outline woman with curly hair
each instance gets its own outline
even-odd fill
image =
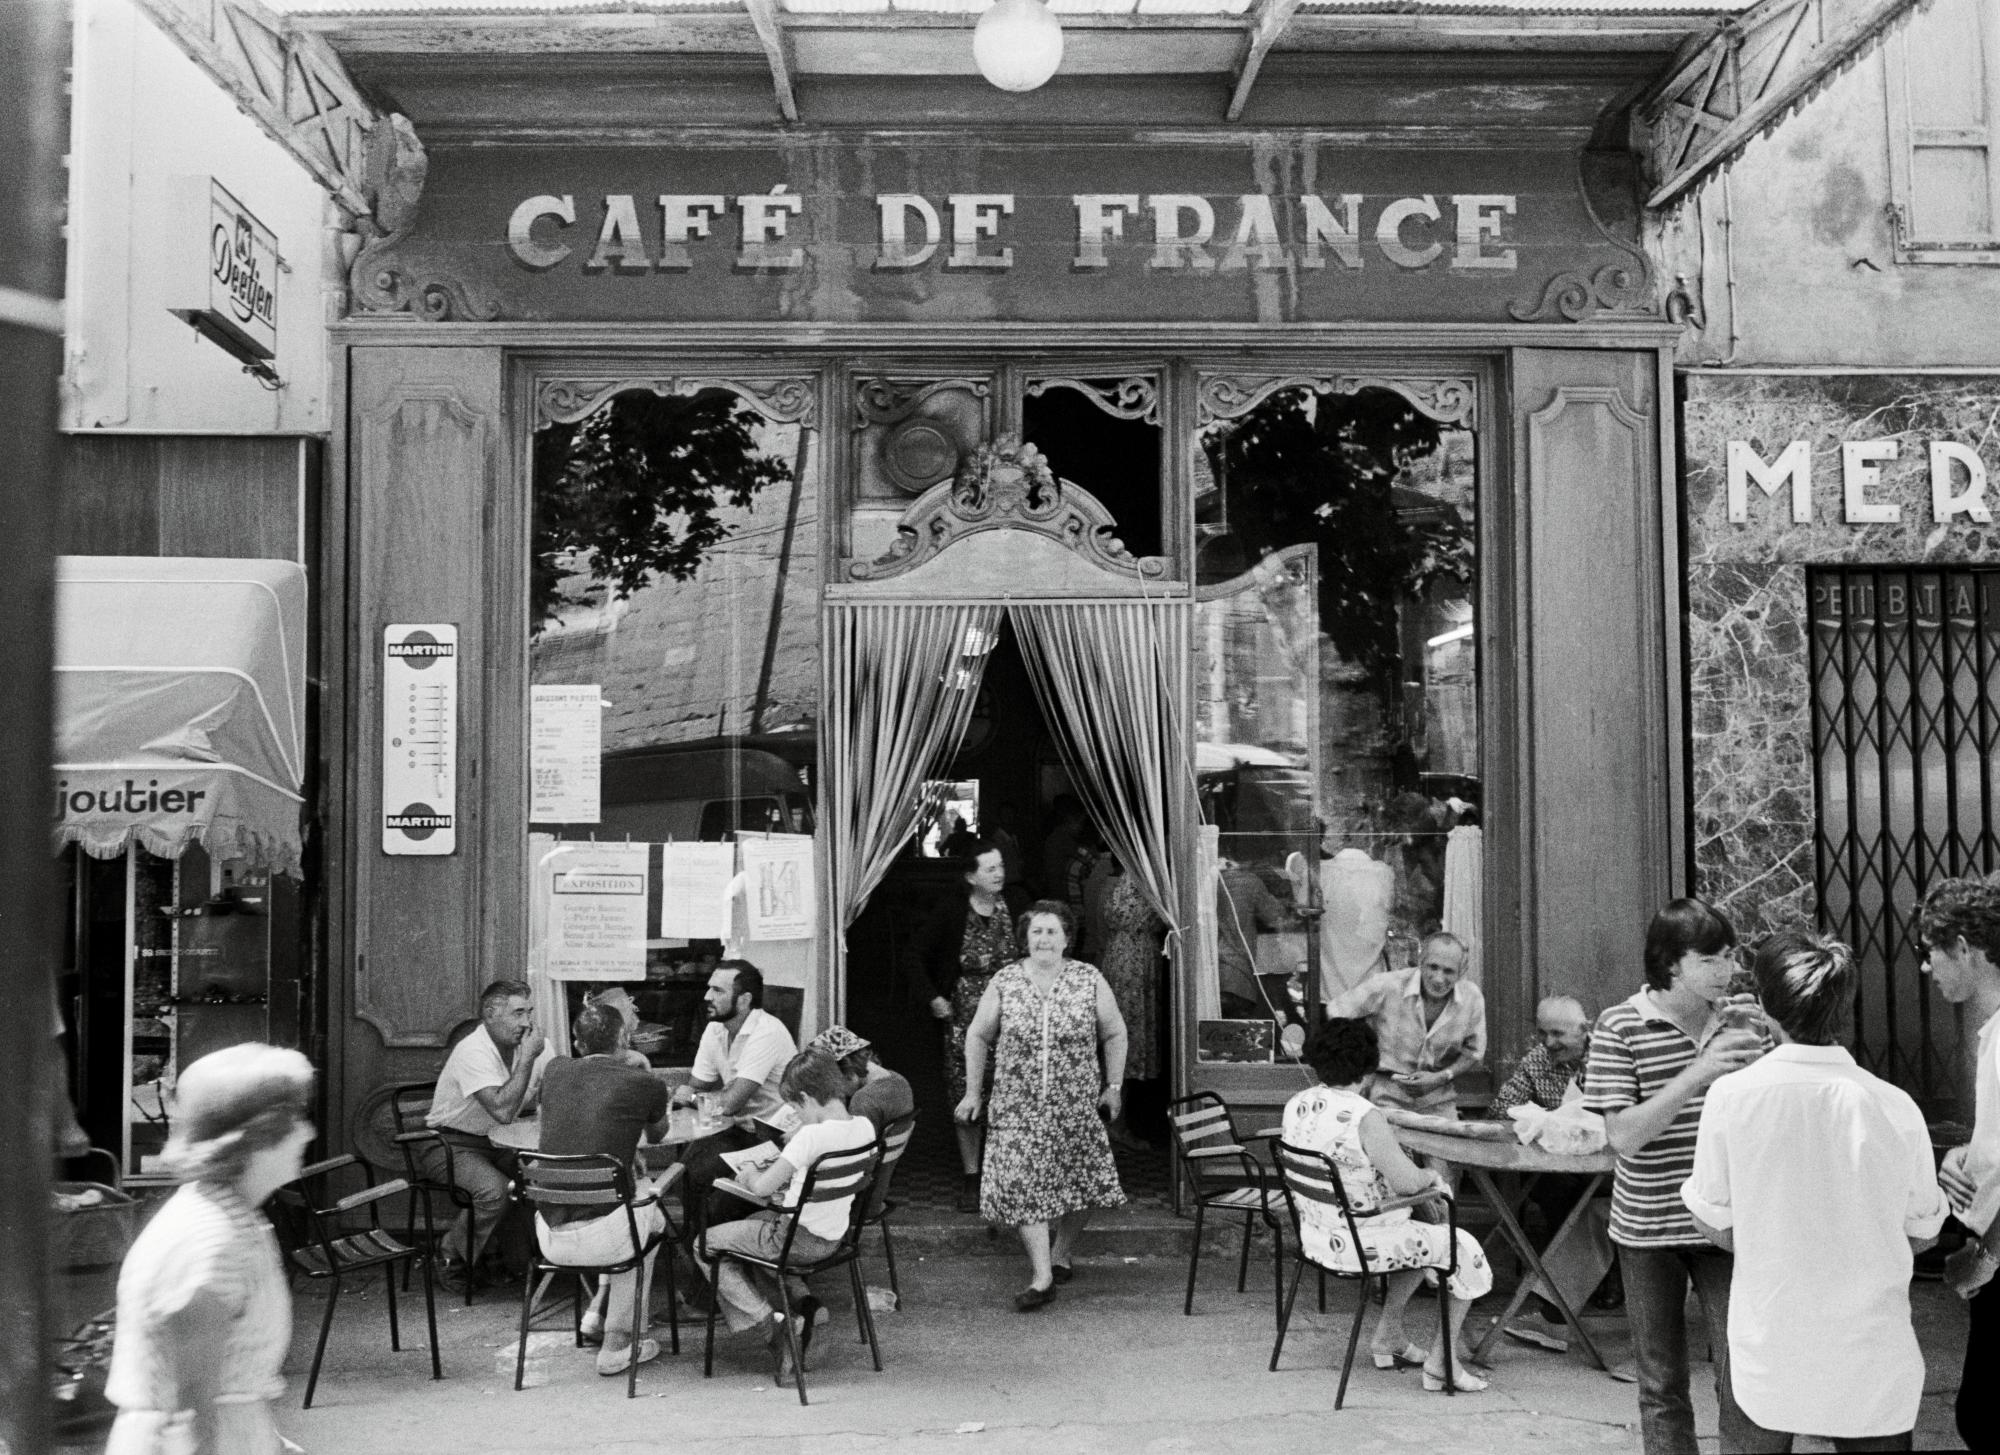
[[[118,1282],[116,1334],[106,1393],[119,1410],[106,1455],[273,1455],[292,1447],[276,1430],[270,1405],[285,1389],[280,1367],[291,1344],[291,1304],[282,1259],[270,1225],[257,1209],[301,1172],[303,1153],[315,1134],[307,1113],[314,1072],[304,1056],[295,1051],[250,1042],[204,1055],[181,1072],[176,1090],[174,1131],[162,1155],[181,1185],[135,1241]]]

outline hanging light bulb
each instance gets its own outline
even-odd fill
[[[982,76],[999,89],[1019,93],[1037,89],[1054,74],[1062,59],[1063,37],[1060,25],[1041,0],[997,0],[978,21],[973,38],[974,60]]]

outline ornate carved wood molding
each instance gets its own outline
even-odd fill
[[[916,569],[957,541],[989,531],[1014,530],[1048,537],[1101,571],[1129,580],[1166,580],[1168,562],[1163,556],[1134,557],[1114,534],[1117,525],[1108,511],[1086,489],[1067,481],[1055,482],[1044,467],[1034,468],[1005,448],[983,451],[963,465],[955,478],[931,487],[898,519],[896,543],[881,558],[849,565],[848,576],[853,581],[884,581]]]
[[[1471,428],[1476,425],[1477,383],[1471,375],[1421,375],[1205,374],[1200,377],[1197,393],[1198,427],[1242,416],[1281,389],[1301,387],[1324,393],[1352,394],[1368,388],[1388,389],[1401,395],[1423,414],[1441,424]]]
[[[1636,215],[1620,219],[1631,223],[1632,237],[1622,236],[1607,225],[1597,203],[1602,200],[1614,216],[1636,207],[1630,174],[1621,158],[1601,158],[1595,165],[1587,153],[1577,159],[1577,190],[1590,221],[1604,241],[1624,257],[1624,261],[1603,264],[1592,271],[1576,270],[1550,276],[1534,300],[1518,299],[1508,305],[1508,314],[1518,322],[1545,322],[1559,318],[1570,323],[1594,321],[1604,317],[1644,318],[1664,316],[1661,300],[1656,296],[1655,277],[1651,260],[1636,240],[1641,225]]]
[[[1110,380],[1054,376],[1033,378],[1025,387],[1025,395],[1036,398],[1053,388],[1067,388],[1083,394],[1105,412],[1119,418],[1155,425],[1160,424],[1159,381],[1155,375],[1133,375]]]
[[[859,430],[872,425],[892,425],[910,417],[932,396],[950,389],[963,390],[983,400],[990,395],[990,382],[983,378],[965,377],[907,380],[884,376],[871,376],[854,380],[854,415],[852,428]]]
[[[646,390],[658,396],[691,396],[717,388],[734,393],[774,423],[794,423],[809,428],[816,424],[817,402],[816,380],[810,376],[745,377],[741,376],[702,375],[665,377],[600,377],[542,379],[536,388],[535,428],[552,423],[573,423],[588,416],[621,393]]]
[[[1645,155],[1651,208],[1669,207],[1736,160],[1759,135],[1766,135],[1880,42],[1885,34],[1918,7],[1922,0],[1767,0],[1745,13],[1718,19],[1711,34],[1642,99],[1634,110],[1646,127]]]

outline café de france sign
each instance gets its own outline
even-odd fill
[[[1276,197],[1260,191],[1213,199],[1200,193],[1071,193],[1067,199],[1072,272],[1102,271],[1112,266],[1112,244],[1138,243],[1129,264],[1160,272],[1362,269],[1370,256],[1406,271],[1442,264],[1450,269],[1513,272],[1518,252],[1503,239],[1519,202],[1513,193],[1469,193],[1372,197],[1359,193]],[[736,270],[790,270],[804,267],[807,253],[793,235],[808,200],[780,185],[760,193],[606,193],[598,197],[545,193],[527,197],[514,208],[507,226],[507,247],[520,266],[539,273],[575,260],[584,273],[686,272],[695,266],[696,252],[726,250]],[[948,270],[1005,272],[1015,267],[1016,251],[1008,239],[1023,200],[1013,192],[948,193],[938,197],[899,192],[874,194],[874,271],[895,273],[935,265]],[[1280,233],[1279,203],[1295,210],[1296,226]],[[719,225],[733,218],[734,241],[718,235]],[[1037,195],[1030,201],[1045,208],[1061,200]]]

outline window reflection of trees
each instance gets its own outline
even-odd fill
[[[1313,594],[1318,631],[1317,701],[1299,709],[1316,722],[1311,745],[1287,741],[1270,727],[1284,715],[1226,703],[1202,725],[1212,761],[1229,757],[1236,777],[1289,778],[1281,759],[1300,762],[1298,802],[1287,812],[1266,804],[1259,820],[1294,821],[1303,834],[1275,835],[1268,857],[1224,822],[1225,852],[1261,863],[1310,841],[1313,807],[1326,824],[1325,848],[1355,847],[1397,871],[1390,933],[1408,938],[1437,927],[1443,917],[1446,841],[1452,827],[1477,822],[1481,794],[1477,719],[1476,530],[1472,435],[1427,416],[1400,393],[1370,387],[1347,394],[1298,386],[1278,390],[1235,417],[1217,421],[1200,434],[1196,462],[1198,578],[1203,599],[1237,623],[1216,640],[1222,652],[1262,652],[1264,663],[1223,668],[1232,692],[1284,693],[1280,678],[1299,649],[1285,641],[1287,610],[1273,615],[1269,575],[1286,556],[1285,576]],[[1218,780],[1203,797],[1212,818],[1247,789]],[[1244,630],[1244,611],[1269,621],[1263,634]]]

